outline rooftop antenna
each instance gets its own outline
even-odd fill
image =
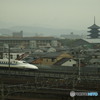
[[[94,17],[94,25],[95,23],[95,15]]]

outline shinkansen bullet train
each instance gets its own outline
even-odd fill
[[[34,69],[35,70],[36,69],[37,71],[38,67],[37,66],[30,64],[24,61],[14,60],[10,60],[10,64],[8,59],[0,59],[0,68],[8,68],[8,67],[12,68],[25,69]],[[10,66],[9,67],[9,65],[10,65]]]

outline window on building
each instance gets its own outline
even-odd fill
[[[69,61],[71,62],[71,58]]]
[[[10,58],[13,59],[13,55],[10,55]]]
[[[48,59],[45,60],[48,62]]]
[[[51,61],[54,62],[55,60],[55,58],[52,58]]]
[[[98,58],[97,54],[96,56],[95,54],[95,58]]]

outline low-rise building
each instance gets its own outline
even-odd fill
[[[18,37],[20,38],[16,37],[0,37],[0,43],[7,44],[11,46],[9,47],[17,47],[18,49],[18,47],[23,49],[24,48],[37,48],[44,47],[48,47],[48,45],[49,43],[49,46],[56,47],[59,45],[58,39],[53,37]]]
[[[29,63],[37,64],[48,65],[52,65],[58,61],[63,58],[73,58],[71,55],[65,52],[48,52],[44,53],[39,53],[41,54],[37,53],[31,55],[29,55],[35,59]]]
[[[100,57],[99,59],[95,58],[94,59],[92,58],[89,62],[91,63],[89,64],[100,65]]]
[[[24,53],[10,53],[10,59],[16,59]],[[5,58],[9,59],[9,53],[3,53],[3,60]]]
[[[54,64],[54,65],[58,66],[56,65],[63,66],[76,66],[77,64],[77,63],[74,59],[68,58],[63,58],[61,59]]]

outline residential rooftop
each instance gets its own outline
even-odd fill
[[[0,40],[59,40],[57,38],[51,37],[0,37]]]

